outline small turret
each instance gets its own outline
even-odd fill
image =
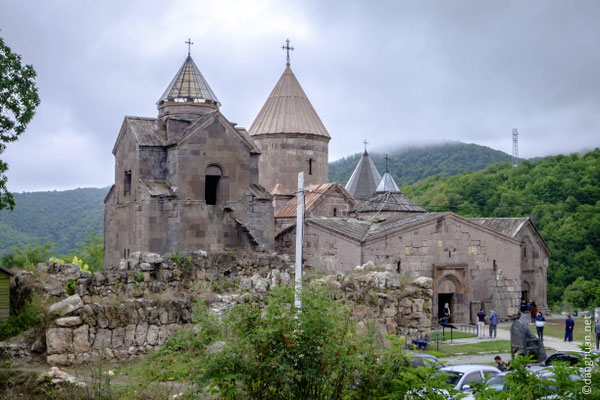
[[[170,116],[175,116],[183,118],[194,119],[199,115],[205,114],[219,109],[220,103],[188,52],[188,55],[183,64],[157,103],[159,118],[165,119]],[[191,44],[191,42],[185,42]]]

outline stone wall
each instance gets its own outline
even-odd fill
[[[47,360],[49,364],[64,365],[87,362],[100,358],[112,360],[126,360],[154,350],[179,331],[193,327],[194,300],[204,299],[212,312],[220,314],[233,305],[243,302],[252,302],[261,307],[268,292],[276,286],[291,284],[293,280],[293,268],[288,257],[263,253],[241,252],[208,253],[197,250],[187,259],[166,260],[156,253],[134,253],[115,268],[92,274],[78,269],[76,265],[52,263],[40,267],[61,287],[71,280],[76,282],[76,294],[66,297],[65,293],[52,293],[62,299],[50,306],[49,311],[58,317],[46,331]],[[352,302],[354,318],[361,326],[373,321],[379,324],[381,333],[398,334],[421,338],[431,330],[432,292],[430,278],[419,278],[411,283],[405,281],[396,273],[369,263],[350,273],[340,273],[311,280],[326,283],[335,299],[346,299]]]

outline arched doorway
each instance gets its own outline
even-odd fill
[[[531,289],[529,283],[525,281],[522,282],[521,293],[521,300],[529,301],[528,300],[532,293],[531,294]]]
[[[438,321],[443,319],[445,315],[444,309],[446,304],[448,304],[450,309],[450,315],[449,322],[455,322],[455,318],[454,316],[457,287],[455,282],[453,278],[447,276],[442,280],[441,280],[438,286],[437,299]]]
[[[215,165],[210,165],[206,168],[205,177],[205,200],[207,205],[216,205],[221,200],[219,194],[219,188],[221,180],[223,174],[222,170],[219,166]]]

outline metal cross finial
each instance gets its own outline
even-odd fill
[[[366,140],[366,139],[362,142],[365,146],[365,153],[367,150],[367,144],[369,144]]]
[[[288,39],[286,39],[286,45],[281,47],[283,48],[282,49],[286,50],[287,54],[286,61],[286,66],[290,66],[290,50],[293,51],[294,49],[294,47],[290,47],[289,44],[290,44],[290,40]]]
[[[188,56],[190,56],[191,50],[191,45],[194,44],[189,37],[188,40],[184,43],[188,44]]]
[[[387,154],[386,154],[384,158],[385,160],[385,169],[386,173],[390,172],[388,170],[388,162],[389,158]]]

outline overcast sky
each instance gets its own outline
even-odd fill
[[[600,146],[600,1],[585,1],[423,1],[261,1],[56,1],[7,1],[0,2],[0,36],[36,70],[41,103],[27,131],[0,156],[9,163],[8,188],[14,192],[112,185],[115,171],[112,148],[125,115],[156,116],[156,103],[187,55],[186,38],[193,39],[192,56],[222,104],[221,112],[230,120],[248,129],[285,67],[284,40],[289,37],[296,50],[291,54],[294,72],[331,135],[330,161],[361,151],[363,139],[367,138],[373,151],[408,144],[452,140],[476,143],[511,153],[511,128],[520,130],[520,156],[529,157],[572,152]]]

